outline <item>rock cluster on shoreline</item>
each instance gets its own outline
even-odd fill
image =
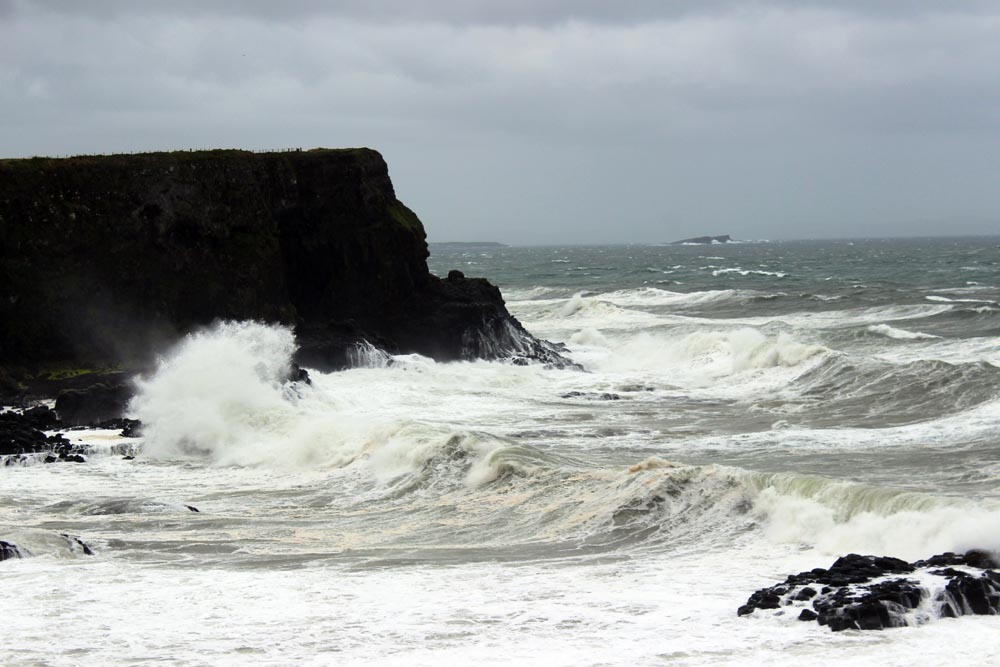
[[[85,445],[73,444],[61,433],[45,433],[60,430],[78,425],[64,422],[58,413],[45,406],[37,406],[22,412],[11,411],[0,413],[0,455],[5,465],[14,465],[24,462],[28,455],[44,454],[42,461],[46,463],[65,462],[85,463],[89,448]],[[120,429],[122,437],[133,437],[137,435],[138,421],[129,419],[116,418],[107,420],[90,422],[88,425],[95,428]]]
[[[1000,565],[992,555],[980,550],[973,550],[963,554],[946,553],[911,563],[896,558],[850,554],[840,558],[828,569],[818,568],[787,577],[784,582],[756,591],[737,612],[741,617],[758,611],[773,610],[780,614],[798,612],[798,620],[816,622],[835,631],[850,629],[880,629],[918,624],[933,617],[955,617],[969,614],[1000,615]]]

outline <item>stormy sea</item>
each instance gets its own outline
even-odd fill
[[[751,592],[855,552],[913,561],[950,551],[1000,550],[1000,239],[972,239],[749,242],[703,245],[567,247],[431,246],[430,269],[443,277],[453,268],[497,282],[511,311],[532,334],[561,344],[578,368],[482,361],[446,363],[359,346],[352,369],[326,374],[310,370],[311,384],[283,381],[297,342],[289,329],[252,322],[226,322],[186,338],[141,379],[129,411],[145,425],[141,438],[122,438],[117,431],[69,431],[67,438],[92,445],[86,464],[47,465],[31,456],[0,468],[0,538],[32,555],[0,562],[3,632],[0,665],[439,665],[998,664],[1000,615],[947,617],[929,579],[925,599],[893,629],[836,631],[798,618],[807,601],[737,616]]]

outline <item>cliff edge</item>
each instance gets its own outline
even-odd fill
[[[363,148],[262,153],[228,150],[0,161],[0,380],[6,383],[74,376],[96,369],[132,369],[149,362],[151,354],[191,330],[219,319],[250,319],[294,325],[301,344],[300,362],[326,370],[346,366],[356,345],[365,340],[391,352],[415,352],[443,360],[482,357],[563,361],[554,347],[531,337],[507,311],[497,288],[482,279],[466,278],[457,272],[442,280],[428,273],[425,231],[418,217],[396,198],[385,161],[377,151]]]

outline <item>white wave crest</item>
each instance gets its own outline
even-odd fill
[[[741,276],[757,275],[768,276],[783,278],[787,276],[787,273],[774,271],[745,269],[741,267],[733,267],[729,268],[720,268],[712,271],[712,276],[717,277],[723,275],[735,273]]]
[[[677,292],[649,287],[635,289],[620,290],[599,295],[597,298],[622,306],[676,306],[697,305],[744,298],[760,294],[761,293],[748,290],[711,290],[691,292]]]
[[[709,379],[727,376],[743,372],[779,367],[794,367],[826,351],[822,346],[801,343],[785,332],[771,338],[755,328],[741,328],[724,331],[696,331],[680,338],[670,338],[649,334],[639,334],[611,352],[609,357],[599,364],[599,369],[619,372],[638,371],[649,373],[680,373]]]
[[[536,286],[534,287],[520,289],[508,288],[503,288],[503,296],[506,302],[510,302],[529,301],[558,295],[560,290],[550,287]]]
[[[929,301],[945,303],[964,303],[987,304],[995,305],[996,301],[981,299],[957,298],[952,298],[936,295],[929,295],[924,298]]]
[[[913,332],[892,327],[886,324],[869,325],[866,331],[876,334],[900,340],[936,339],[941,337],[935,335],[918,332]]]
[[[912,559],[946,551],[960,552],[973,548],[1000,550],[1000,507],[975,505],[959,500],[835,481],[809,476],[784,474],[764,476],[763,488],[755,500],[755,508],[765,520],[765,532],[774,541],[808,544],[832,555],[853,552],[883,554]]]

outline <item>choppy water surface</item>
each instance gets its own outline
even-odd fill
[[[818,664],[996,663],[1000,619],[966,617],[881,633],[833,632],[786,616],[735,617],[752,590],[852,551],[915,559],[943,551],[1000,547],[1000,239],[614,247],[432,248],[431,270],[488,276],[501,286],[512,312],[535,334],[564,344],[587,372],[481,362],[440,364],[418,356],[398,357],[389,365],[314,376],[312,388],[277,383],[295,343],[290,331],[235,322],[186,341],[143,384],[133,410],[148,426],[139,458],[130,462],[112,453],[113,433],[78,434],[109,450],[86,463],[0,469],[0,537],[31,548],[36,558],[0,563],[6,619],[3,664],[385,664],[692,665],[752,662]],[[82,537],[98,554],[86,558],[55,538],[64,531]]]

